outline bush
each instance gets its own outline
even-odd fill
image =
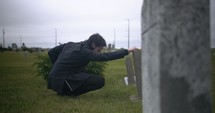
[[[44,80],[48,81],[48,75],[52,67],[51,61],[50,60],[48,56],[49,55],[46,55],[36,54],[36,58],[35,56],[36,62],[32,65],[36,66],[37,70],[37,74],[38,76],[42,76]]]
[[[95,74],[97,75],[104,76],[104,72],[106,68],[107,64],[107,62],[91,62],[86,66],[85,70],[86,68],[86,73]]]
[[[4,49],[1,45],[0,48],[0,52],[4,52]]]
[[[52,67],[52,64],[48,56],[49,55],[46,55],[36,54],[36,58],[35,56],[36,62],[32,65],[36,66],[37,70],[37,74],[38,76],[42,76],[44,80],[48,81],[48,75]],[[91,62],[86,66],[85,70],[86,68],[85,72],[87,73],[94,74],[101,76],[104,76],[104,72],[106,68],[107,64],[107,62]]]

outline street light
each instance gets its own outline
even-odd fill
[[[127,19],[128,23],[128,50],[130,46],[130,21],[131,20]]]
[[[57,46],[57,28],[55,28],[55,46]]]

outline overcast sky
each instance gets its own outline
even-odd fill
[[[55,43],[55,29],[57,29],[57,35],[58,39],[57,42],[64,43],[70,41],[76,42],[85,40],[94,33],[99,33],[106,39],[107,43],[113,43],[114,39],[114,30],[115,28],[116,47],[120,48],[123,47],[127,48],[128,32],[128,20],[129,18],[130,30],[130,46],[135,46],[140,47],[140,19],[141,14],[142,0],[0,0],[0,27],[1,31],[4,27],[5,33],[6,47],[12,43],[17,43],[18,46],[20,46],[20,42],[24,42],[27,46],[31,46],[54,47]],[[2,32],[0,33],[0,43],[2,43]]]
[[[2,31],[4,27],[5,32],[6,48],[12,43],[16,43],[19,47],[23,41],[28,47],[55,47],[55,29],[57,29],[57,35],[58,39],[57,42],[64,43],[70,41],[76,42],[85,40],[94,33],[99,33],[106,39],[107,43],[113,43],[114,39],[114,30],[115,28],[116,43],[116,47],[119,48],[123,47],[127,49],[128,31],[128,20],[129,18],[130,30],[130,47],[137,46],[135,47],[140,47],[141,43],[140,36],[141,28],[141,24],[140,20],[141,16],[141,9],[143,0],[0,0],[0,43],[4,42],[3,41],[2,37]],[[211,0],[211,38],[211,46],[215,48],[215,13],[213,12],[215,9],[215,0]]]

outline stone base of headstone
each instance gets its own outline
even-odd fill
[[[137,95],[131,95],[130,97],[129,95],[130,101],[131,101],[135,102],[143,100]]]

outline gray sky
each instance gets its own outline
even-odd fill
[[[0,37],[0,43],[2,43],[2,29],[5,28],[5,33],[6,47],[12,43],[16,43],[20,46],[20,42],[24,42],[29,47],[33,46],[52,47],[55,45],[55,28],[57,29],[58,37],[58,42],[64,43],[70,41],[78,42],[86,39],[94,33],[99,33],[106,39],[107,43],[113,43],[114,39],[114,29],[116,29],[116,45],[118,48],[123,47],[127,48],[128,32],[128,23],[127,19],[131,20],[130,21],[130,47],[135,46],[140,47],[140,17],[142,4],[142,0],[0,0],[0,30],[1,28]]]
[[[0,43],[4,42],[3,41],[2,36],[2,29],[5,28],[5,33],[6,47],[13,43],[17,43],[20,47],[20,42],[24,42],[28,47],[54,47],[55,43],[55,27],[58,32],[58,42],[64,43],[70,41],[78,42],[87,39],[91,34],[95,33],[99,33],[106,39],[107,43],[113,43],[114,39],[114,27],[116,30],[116,47],[119,48],[123,47],[127,48],[128,18],[130,21],[130,47],[137,46],[135,47],[140,47],[141,42],[140,37],[141,32],[140,27],[141,9],[143,0],[0,0]],[[213,12],[215,9],[215,0],[211,0],[211,38],[211,46],[215,48],[215,13]]]

